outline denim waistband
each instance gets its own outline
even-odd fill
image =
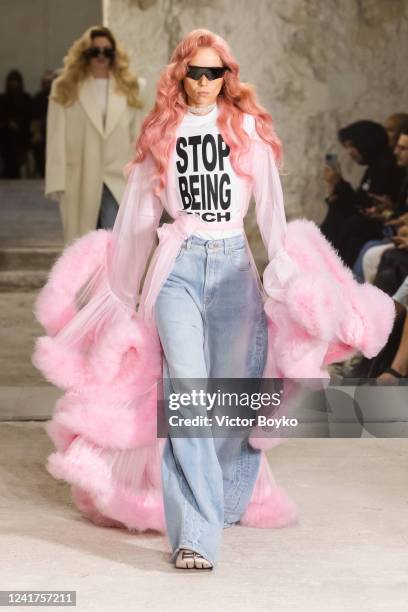
[[[204,249],[210,248],[211,250],[215,250],[219,249],[226,250],[226,249],[240,246],[246,244],[246,238],[244,233],[237,235],[228,237],[213,239],[206,239],[196,235],[192,235],[184,239],[183,244],[185,246],[188,248],[192,246],[196,246],[206,248]]]

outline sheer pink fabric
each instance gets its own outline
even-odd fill
[[[73,485],[73,497],[78,507],[97,524],[124,524],[130,529],[165,529],[160,478],[160,459],[163,439],[158,439],[156,429],[157,401],[162,372],[162,354],[159,338],[152,320],[153,307],[158,293],[172,267],[182,240],[201,226],[208,227],[198,216],[180,212],[178,188],[175,183],[174,159],[170,157],[166,188],[156,197],[151,184],[155,170],[150,157],[131,172],[113,231],[93,231],[68,247],[51,271],[49,280],[37,300],[36,315],[48,334],[37,340],[33,363],[50,382],[65,390],[65,395],[59,399],[47,430],[57,449],[49,458],[47,468],[55,477],[64,479]],[[248,250],[268,318],[268,356],[263,377],[328,378],[327,364],[350,356],[360,349],[368,358],[376,355],[386,342],[392,327],[395,312],[393,300],[374,287],[358,284],[314,224],[304,219],[286,224],[280,180],[271,148],[255,133],[253,116],[244,115],[244,127],[251,136],[251,145],[246,159],[253,179],[252,185],[245,182],[235,195],[240,213],[236,227],[241,227],[253,192],[256,202],[256,217],[269,259],[261,282],[248,244]],[[274,482],[264,455],[256,484],[242,523],[259,527],[278,527],[292,523],[296,515],[294,504]],[[268,438],[255,431],[250,438],[251,446],[265,450],[275,445],[280,439]],[[141,281],[157,235],[159,242],[151,260],[140,295]],[[158,227],[164,207],[174,221]],[[291,399],[285,386],[285,400]]]
[[[196,215],[188,214],[179,210],[179,200],[172,169],[173,157],[170,158],[166,189],[158,197],[153,192],[153,178],[155,171],[153,159],[149,156],[141,163],[136,165],[131,171],[113,230],[105,260],[91,276],[79,295],[78,302],[83,306],[78,313],[58,335],[58,340],[65,344],[76,344],[90,334],[97,335],[108,325],[112,324],[128,310],[128,315],[137,309],[138,315],[148,324],[152,323],[154,303],[162,285],[170,272],[182,241],[199,228],[208,228],[209,224]],[[283,288],[297,269],[296,265],[284,249],[286,223],[281,185],[272,149],[257,134],[253,117],[245,114],[244,125],[251,137],[251,147],[243,162],[250,168],[253,178],[253,185],[249,184],[242,179],[242,189],[239,194],[241,215],[236,221],[219,223],[216,227],[243,228],[243,219],[248,209],[252,191],[255,197],[257,222],[268,254],[269,263],[264,272],[262,285],[248,241],[247,244],[254,274],[265,302],[269,295],[279,300]],[[157,234],[159,243],[151,259],[140,298],[141,281]],[[164,207],[174,220],[170,225],[166,223],[158,228]]]

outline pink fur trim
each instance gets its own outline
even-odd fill
[[[110,240],[110,230],[94,230],[75,240],[67,247],[56,261],[50,271],[47,282],[38,295],[34,307],[34,312],[37,319],[45,329],[48,335],[54,335],[71,320],[76,311],[73,297],[90,275],[104,260],[107,244]]]
[[[63,454],[55,452],[50,455],[47,462],[47,471],[56,478],[65,480],[71,484],[80,487],[92,500],[92,508],[97,511],[96,518],[101,515],[120,522],[130,530],[144,531],[148,529],[152,529],[165,533],[165,524],[161,490],[155,490],[151,487],[144,489],[139,487],[134,491],[113,480],[111,470],[97,448],[88,445],[83,441],[78,440],[79,444],[73,444],[68,451]]]
[[[267,460],[265,453],[262,453],[259,471],[251,499],[245,511],[240,520],[241,525],[262,528],[280,528],[292,525],[296,523],[298,518],[298,508],[283,489],[277,486],[274,479]]]
[[[41,291],[36,304],[36,315],[49,335],[37,340],[32,362],[54,384],[69,391],[58,402],[51,422],[47,424],[47,432],[58,450],[48,458],[47,468],[50,473],[71,483],[74,500],[83,513],[96,523],[138,530],[152,529],[164,531],[164,520],[159,450],[162,441],[156,440],[156,383],[161,379],[162,351],[157,332],[146,327],[137,316],[119,308],[107,294],[101,310],[109,323],[96,334],[90,333],[76,350],[63,347],[56,335],[75,315],[75,295],[92,273],[103,264],[110,231],[98,230],[81,237],[66,249],[51,271],[47,285]],[[375,356],[385,343],[391,330],[395,312],[392,299],[372,286],[357,284],[344,264],[313,222],[302,219],[288,223],[286,250],[298,266],[300,273],[290,280],[282,293],[282,303],[271,298],[264,304],[267,316],[269,345],[265,375],[299,378],[327,378],[327,364],[341,356],[361,349],[367,356]],[[297,507],[275,482],[263,452],[260,470],[250,502],[241,520],[242,524],[265,528],[292,525],[297,519]],[[118,467],[117,473],[112,467],[118,456],[131,452],[131,487]],[[272,448],[285,439],[265,438],[255,432],[249,441],[254,448]]]
[[[87,369],[85,365],[85,358],[84,354],[77,351],[69,350],[59,345],[53,337],[44,336],[37,338],[33,354],[31,359],[34,366],[39,370],[48,381],[61,389],[65,389],[76,386],[80,387],[85,385],[87,378]]]
[[[104,448],[125,449],[155,444],[157,433],[156,421],[157,393],[156,386],[151,389],[143,393],[127,392],[129,396],[128,400],[114,396],[114,388],[107,389],[105,394],[94,395],[68,394],[60,401],[64,408],[54,415],[55,427],[62,427],[64,431],[70,431],[77,435],[81,435],[95,444]]]
[[[94,503],[92,496],[79,486],[71,485],[71,497],[74,503],[83,515],[96,525],[109,528],[114,527],[123,528],[124,524],[104,515],[98,511]]]

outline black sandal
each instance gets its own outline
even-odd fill
[[[397,378],[404,378],[404,376],[393,368],[391,367],[389,367],[385,369],[383,373],[388,373],[392,375]]]
[[[178,569],[189,569],[212,570],[213,567],[208,560],[199,553],[195,551],[189,549],[185,549],[181,548],[177,556],[175,567]],[[201,567],[197,566],[195,563],[196,558],[197,559],[203,562],[202,563]],[[192,559],[194,564],[188,564],[188,560]],[[203,565],[203,563],[208,563],[208,566]]]

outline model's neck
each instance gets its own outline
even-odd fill
[[[94,69],[92,70],[92,74],[94,78],[109,78],[109,69],[104,68],[102,69]]]
[[[216,105],[216,102],[212,103],[212,104],[204,106],[187,105],[187,108],[190,113],[198,115],[204,115],[208,114],[215,109]]]

